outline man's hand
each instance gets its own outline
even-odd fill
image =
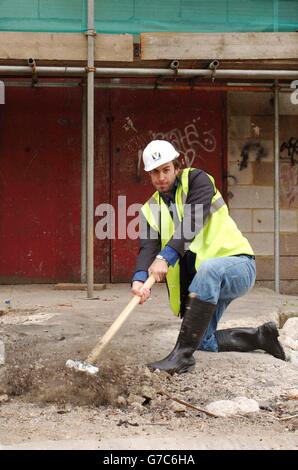
[[[144,283],[139,281],[135,281],[132,283],[132,287],[131,290],[134,295],[137,295],[141,297],[140,304],[143,304],[150,296],[150,289],[144,288]]]
[[[168,267],[167,262],[162,260],[156,259],[151,265],[148,270],[149,275],[152,274],[153,274],[154,277],[157,283],[163,281],[168,271]]]

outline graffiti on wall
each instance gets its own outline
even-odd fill
[[[280,147],[280,156],[281,160],[288,161],[290,162],[292,166],[293,166],[298,163],[298,138],[291,137],[287,142],[283,142]],[[287,152],[284,151],[286,150]]]
[[[134,134],[131,138],[127,139],[123,146],[126,152],[129,156],[138,154],[139,149],[144,149],[144,147],[148,144],[151,139],[150,138],[150,134],[148,133],[142,134],[134,133]]]
[[[283,205],[289,207],[298,206],[298,138],[292,137],[287,141],[282,142],[280,149],[280,162],[281,160],[280,173],[281,185],[280,189],[281,201]],[[241,153],[241,160],[239,166],[240,171],[247,168],[249,159],[250,152],[253,151],[256,153],[256,162],[260,161],[268,155],[268,151],[258,140],[253,142],[247,142],[243,147]],[[234,184],[237,184],[237,177],[229,173],[228,178],[233,179]]]
[[[135,176],[136,182],[140,182],[141,180],[142,153],[147,144],[152,140],[149,133],[142,134],[138,134],[136,129],[133,127],[128,128],[126,121],[126,129],[123,125],[126,131],[130,130],[134,131],[134,135],[124,143],[123,147],[128,157],[128,161],[130,160],[129,157],[131,157],[132,164],[136,169],[136,174]],[[137,156],[136,165],[135,164],[135,156]]]
[[[256,155],[256,161],[258,162],[267,157],[268,153],[268,150],[259,142],[254,142],[256,141],[252,142],[249,142],[245,143],[242,149],[241,154],[241,158],[239,167],[240,171],[246,168],[247,168],[249,159],[249,153],[254,151]]]
[[[140,181],[141,174],[142,152],[146,145],[152,140],[169,140],[180,154],[186,167],[191,167],[196,157],[201,156],[199,152],[203,150],[206,153],[211,153],[215,151],[217,147],[216,139],[214,135],[214,128],[206,128],[206,123],[204,123],[205,127],[203,131],[200,127],[200,117],[195,118],[191,121],[186,123],[184,127],[180,128],[174,128],[165,132],[157,132],[150,130],[142,134],[138,133],[136,127],[131,119],[126,117],[123,127],[126,132],[133,131],[133,135],[125,141],[124,148],[127,155],[137,157],[137,162],[136,166],[137,172],[137,181]]]
[[[199,129],[200,117],[199,117],[192,120],[192,122],[186,124],[183,129],[174,128],[169,131],[164,133],[162,132],[152,133],[152,138],[166,140],[170,141],[183,158],[186,167],[190,167],[201,150],[208,153],[214,152],[216,148],[216,139],[214,135],[214,129],[212,128],[202,131]]]
[[[281,183],[280,187],[281,203],[288,207],[298,207],[298,165],[292,165],[288,162],[282,162],[280,168],[280,177]]]
[[[243,147],[241,153],[240,158],[241,158],[239,166],[240,171],[247,168],[249,159],[250,152],[254,151],[256,155],[256,161],[258,162],[267,157],[269,151],[263,146],[261,142],[255,141],[253,142],[246,142]],[[280,147],[280,159],[283,161],[288,161],[293,165],[298,164],[298,138],[291,137],[288,141],[283,142]]]
[[[290,137],[288,141],[283,142],[280,147],[280,159],[281,163],[280,167],[281,189],[280,187],[281,195],[281,203],[288,207],[298,207],[298,137]]]
[[[131,130],[137,133],[137,129],[134,126],[133,120],[128,116],[125,119],[125,124],[124,122],[123,128],[124,128],[126,132],[130,130]]]

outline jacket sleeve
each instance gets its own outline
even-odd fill
[[[166,245],[171,247],[177,251],[182,258],[189,245],[195,237],[202,229],[210,213],[211,202],[215,193],[213,185],[207,174],[201,170],[197,169],[189,173],[189,190],[184,209],[184,216],[182,220],[178,225],[173,236]]]
[[[137,281],[145,283],[144,282],[147,280],[148,276],[148,272],[146,271],[136,271],[134,274],[131,282]]]
[[[148,269],[152,263],[156,256],[160,251],[161,247],[161,243],[159,234],[150,226],[141,212],[140,213],[140,246],[136,262],[135,273],[138,271],[148,271]]]
[[[164,257],[170,266],[174,266],[179,258],[180,257],[176,250],[171,247],[167,245],[161,250],[160,255],[162,255]]]

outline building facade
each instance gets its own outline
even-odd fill
[[[136,0],[115,1],[95,0],[95,11],[94,170],[93,234],[94,238],[94,278],[96,282],[122,282],[130,280],[138,247],[137,239],[127,237],[128,229],[136,225],[137,204],[142,204],[153,191],[140,162],[142,149],[152,138],[164,138],[171,141],[180,152],[185,166],[197,166],[214,175],[218,186],[228,202],[232,216],[250,241],[257,255],[258,282],[274,288],[275,256],[279,259],[281,292],[298,293],[298,101],[295,82],[298,75],[298,1],[268,0],[243,2],[233,1],[180,1],[148,2]],[[1,248],[0,281],[4,283],[77,282],[85,278],[86,248],[82,240],[85,236],[86,208],[84,179],[86,171],[86,120],[87,8],[88,1],[11,0],[0,3],[0,79],[5,89],[5,103],[0,105],[0,244]],[[278,90],[278,175],[276,167],[276,86]],[[273,221],[279,211],[279,253],[276,253],[276,226]],[[274,201],[277,177],[279,185],[279,208]]]

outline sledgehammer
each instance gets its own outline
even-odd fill
[[[141,299],[141,297],[135,294],[128,304],[122,311],[107,331],[88,356],[85,361],[73,360],[67,360],[65,365],[69,368],[72,368],[78,371],[86,372],[92,375],[96,374],[100,370],[94,364],[103,350],[111,340],[134,309],[139,303]],[[155,279],[153,275],[149,275],[151,276],[147,279],[142,288],[146,288],[151,289],[151,288],[155,282]]]

